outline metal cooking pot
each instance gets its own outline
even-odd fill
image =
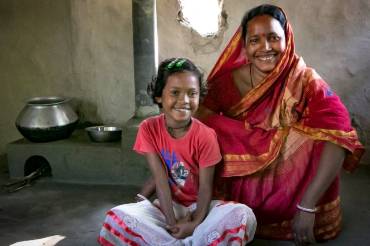
[[[24,137],[34,142],[44,142],[68,138],[72,133],[76,126],[78,121],[78,117],[69,103],[70,99],[62,97],[36,97],[30,99],[19,114],[16,120],[16,127]]]

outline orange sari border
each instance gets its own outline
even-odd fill
[[[261,155],[257,156],[250,154],[244,154],[240,155],[232,154],[223,154],[224,166],[221,176],[225,177],[249,175],[257,172],[268,167],[277,157],[284,143],[284,140],[288,133],[288,129],[286,128],[284,129],[279,129],[274,136],[270,143],[269,150]],[[263,165],[260,164],[263,163]]]
[[[317,140],[321,140],[332,141],[337,144],[341,145],[352,152],[356,147],[361,146],[360,142],[358,141],[358,137],[356,131],[354,130],[348,131],[338,130],[334,130],[318,128],[313,128],[306,126],[301,123],[297,123],[293,125],[294,129]],[[352,140],[353,144],[349,144],[341,143],[339,140],[343,138]]]
[[[207,80],[209,81],[210,80],[220,71],[220,69],[223,65],[231,56],[237,48],[241,49],[240,45],[241,33],[241,27],[239,27],[237,31],[236,31],[226,47],[224,51],[216,63],[216,64],[208,76]]]
[[[315,140],[323,141],[327,141],[331,142],[348,150],[345,159],[343,163],[343,168],[348,171],[352,172],[356,169],[360,162],[361,158],[365,152],[364,148],[359,141],[356,130],[349,131],[333,130],[314,128],[307,127],[302,124],[295,124],[293,127],[294,129],[311,138]]]

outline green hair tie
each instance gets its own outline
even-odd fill
[[[177,58],[171,62],[166,66],[167,70],[168,70],[172,69],[174,65],[175,65],[178,60]]]
[[[174,66],[177,68],[181,68],[182,66],[186,61],[186,59],[180,58],[176,58],[176,59],[169,63],[166,67],[166,68],[169,72]]]
[[[186,61],[185,59],[181,59],[176,63],[176,67],[181,68],[182,66]]]

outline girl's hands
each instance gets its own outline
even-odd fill
[[[177,228],[178,229],[177,232],[171,233],[172,236],[178,239],[183,239],[187,237],[192,235],[197,225],[194,222],[190,221],[192,222],[178,223],[175,225]]]
[[[315,239],[313,230],[314,226],[315,218],[315,213],[311,213],[302,211],[298,209],[293,219],[292,230],[293,228],[293,234],[296,246],[297,245],[308,245],[311,243],[315,243]]]
[[[178,239],[183,239],[187,237],[192,235],[197,225],[192,221],[188,222],[181,222],[177,223],[173,226],[167,228],[172,236]]]
[[[177,222],[175,225],[171,226],[167,226],[167,230],[169,231],[172,236],[178,239],[183,239],[187,237],[192,235],[197,225],[194,221],[191,220],[191,214],[190,212],[186,214],[186,216],[177,221]]]

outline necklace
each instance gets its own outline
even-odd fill
[[[250,80],[252,88],[253,90],[254,87],[252,75],[252,67],[250,63],[250,70],[249,68],[250,74]]]
[[[178,130],[183,129],[184,131],[190,126],[191,122],[191,120],[188,121],[190,122],[187,122],[185,126],[177,127],[171,127],[166,125],[166,127],[169,133],[172,137],[176,137],[175,132],[175,130]]]

